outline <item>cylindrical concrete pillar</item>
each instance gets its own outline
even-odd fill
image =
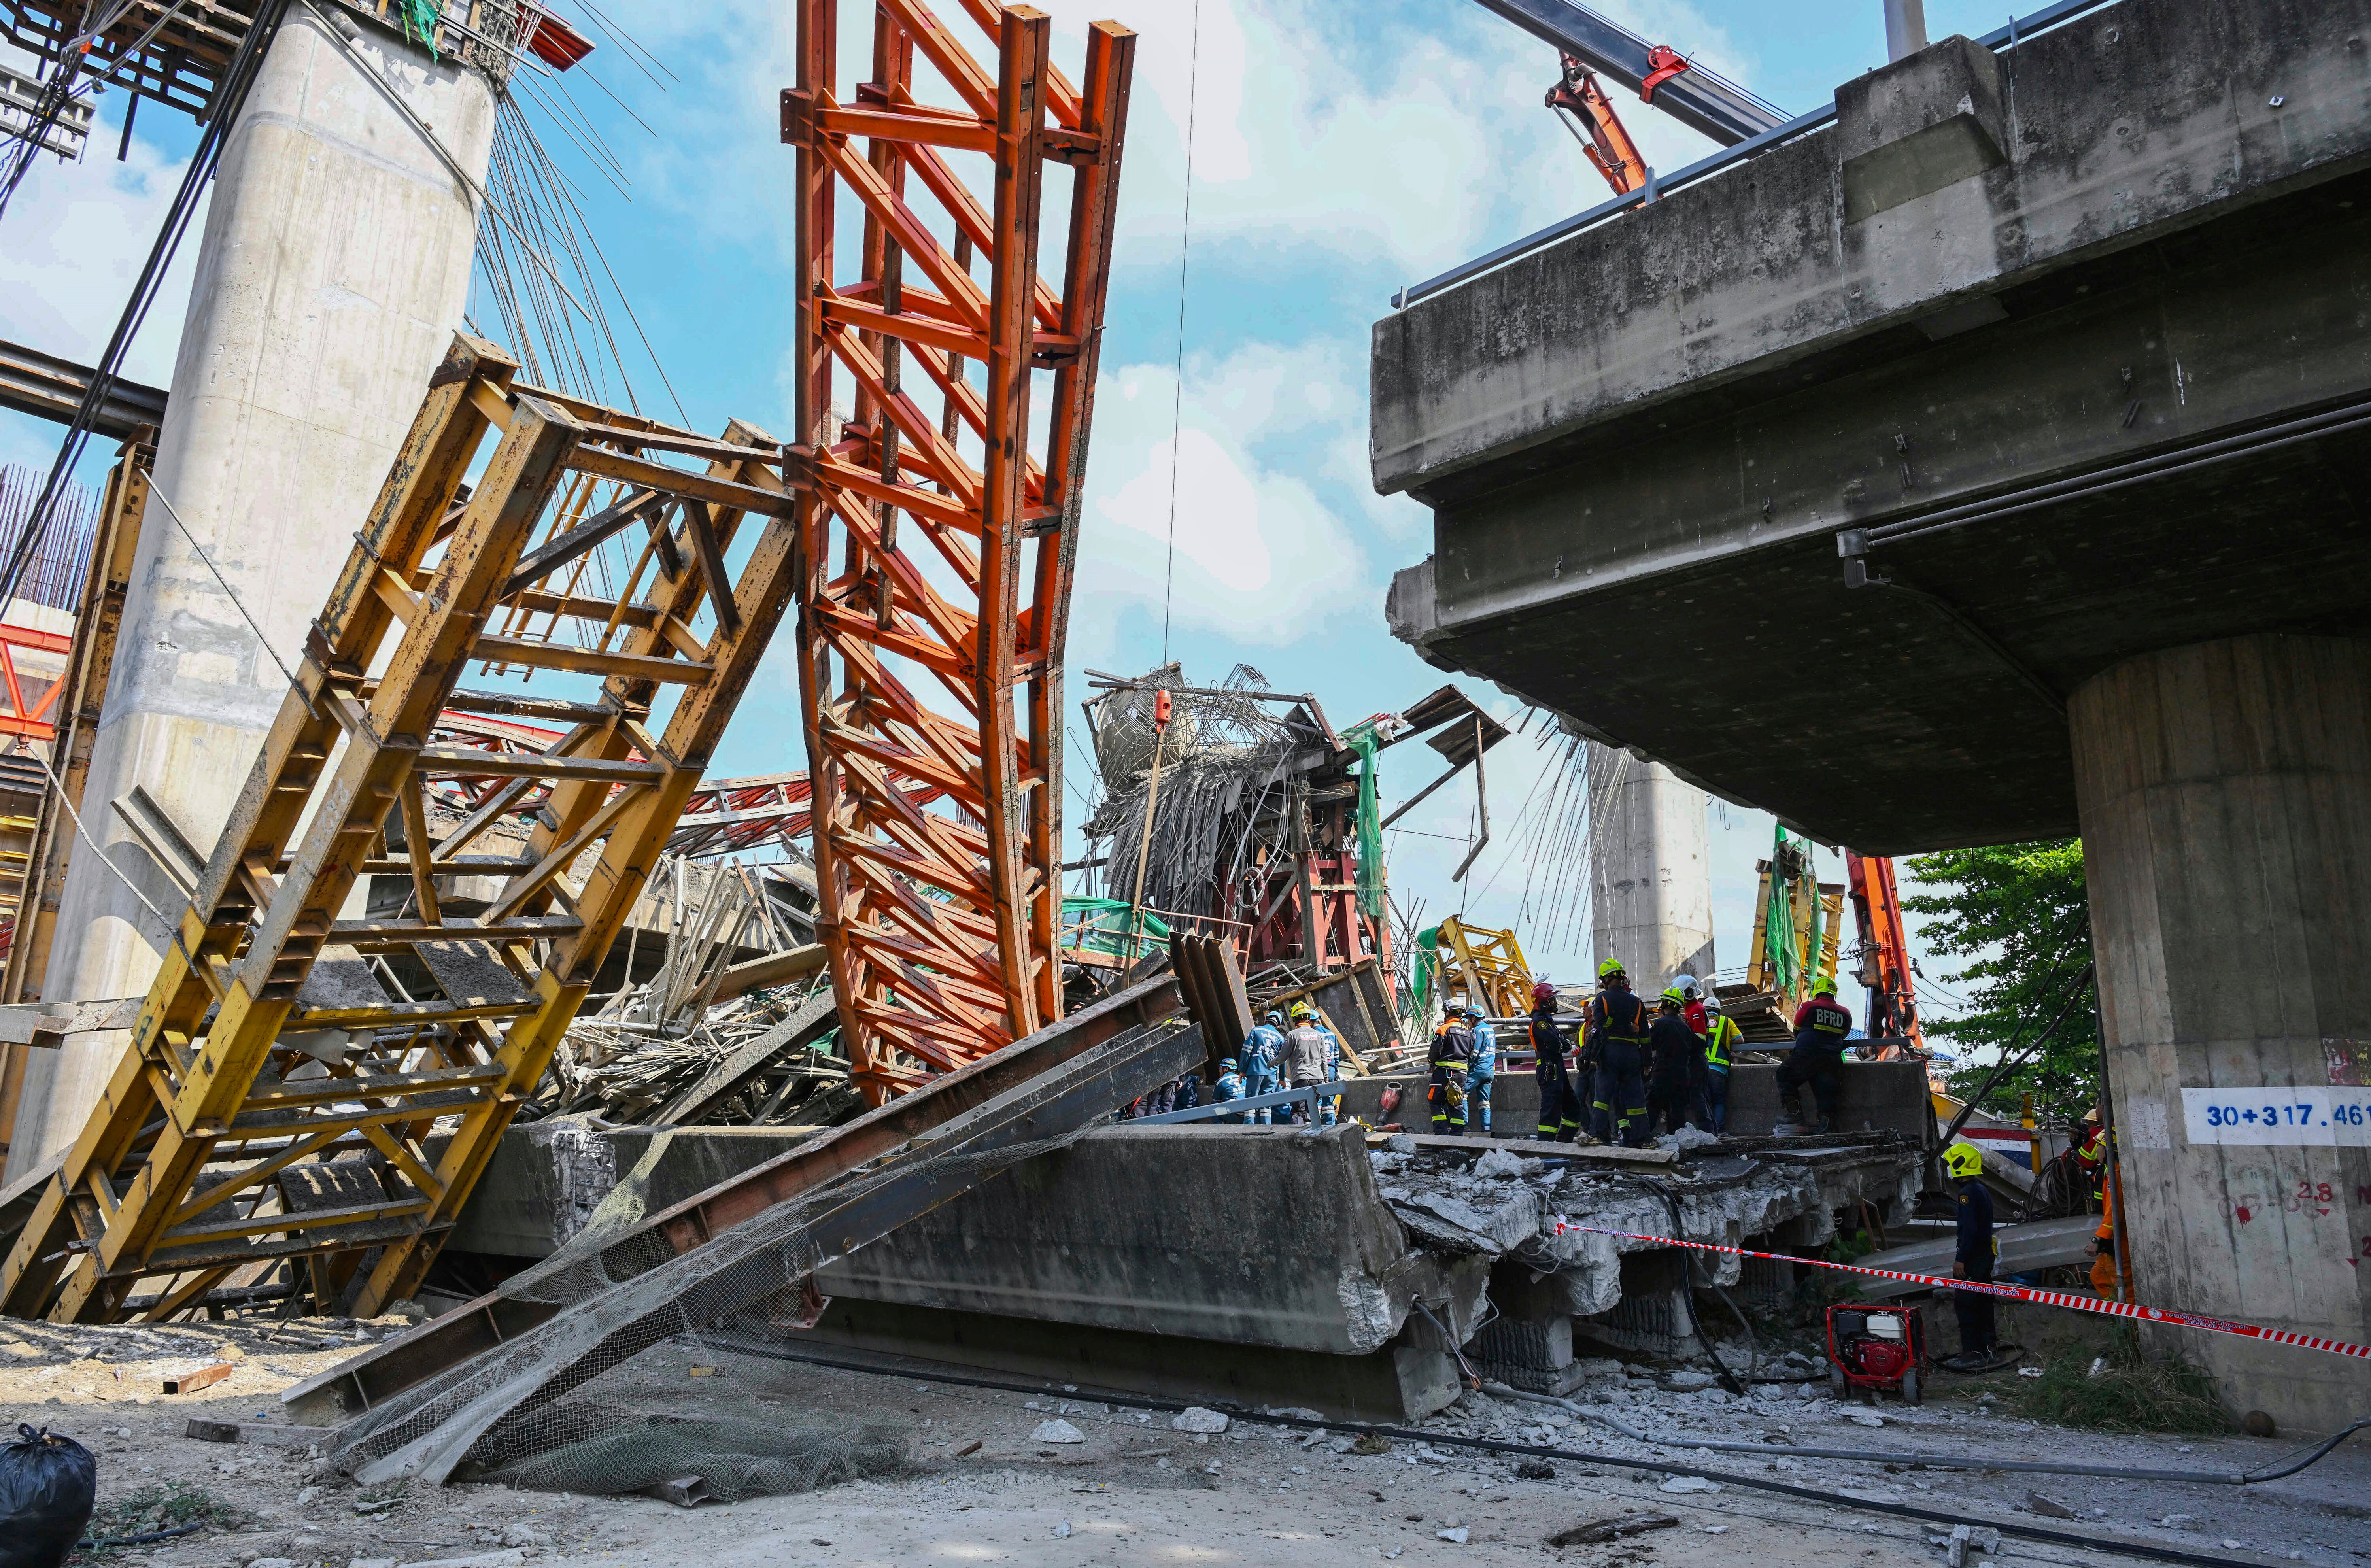
[[[1714,969],[1706,792],[1674,776],[1669,767],[1591,742],[1587,746],[1592,896],[1592,928],[1596,961],[1619,960],[1637,987],[1651,995],[1683,972],[1708,979]]]
[[[2357,1343],[2371,1336],[2371,640],[2258,635],[2147,654],[2113,666],[2076,691],[2069,705],[2077,793],[2136,1296],[2140,1302]],[[2265,1410],[2285,1429],[2324,1433],[2371,1411],[2371,1365],[2201,1330],[2180,1332],[2179,1348],[2215,1374],[2237,1410]]]
[[[83,817],[111,859],[173,918],[187,901],[110,806],[143,786],[203,854],[212,847],[281,702],[286,681],[164,505],[169,503],[292,667],[465,308],[477,219],[473,194],[310,11],[293,6],[226,143],[211,197],[119,645],[87,781]],[[168,933],[93,854],[76,851],[66,880],[42,999],[94,999],[140,995],[154,976]],[[495,123],[492,86],[480,73],[364,27],[358,46],[474,179],[483,179]],[[121,1031],[70,1037],[63,1052],[32,1054],[13,1146],[36,1159],[75,1137],[121,1049]]]

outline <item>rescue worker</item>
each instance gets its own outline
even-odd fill
[[[1706,1073],[1705,1092],[1707,1130],[1724,1136],[1730,1069],[1741,1041],[1741,1030],[1721,1009],[1717,997],[1706,1000],[1708,1029],[1705,1049]]]
[[[1483,1138],[1491,1136],[1492,1099],[1497,1064],[1497,1049],[1491,1023],[1483,1010],[1468,1007],[1466,1019],[1475,1037],[1474,1052],[1467,1069],[1467,1089],[1469,1102],[1468,1122]]]
[[[1994,1236],[1995,1208],[1990,1193],[1978,1178],[1982,1168],[1982,1154],[1972,1143],[1959,1139],[1946,1150],[1943,1161],[1947,1186],[1953,1199],[1958,1228],[1952,1278],[1988,1283],[1993,1279],[1998,1247]],[[1988,1294],[1963,1290],[1953,1295],[1960,1335],[1960,1354],[1940,1365],[1960,1371],[1980,1371],[1994,1358],[1997,1344],[1995,1298]]]
[[[2107,1174],[2108,1156],[2105,1133],[2095,1127],[2099,1175],[2096,1197],[2100,1205],[2100,1220],[2092,1240],[2087,1244],[2087,1254],[2092,1258],[2090,1276],[2095,1291],[2104,1298],[2122,1299],[2115,1241],[2114,1192]]]
[[[1432,1130],[1436,1136],[1463,1136],[1466,1130],[1466,1071],[1475,1043],[1463,1005],[1453,1004],[1447,1010],[1447,1022],[1431,1041],[1428,1092]]]
[[[1272,1009],[1264,1015],[1262,1021],[1248,1032],[1243,1055],[1245,1098],[1255,1098],[1275,1093],[1280,1086],[1278,1072],[1285,1047],[1284,1014]],[[1254,1124],[1271,1124],[1271,1108],[1261,1107],[1248,1113]]]
[[[1564,1034],[1556,1019],[1556,992],[1551,982],[1544,976],[1534,984],[1529,1022],[1530,1044],[1535,1055],[1535,1078],[1539,1090],[1540,1107],[1535,1135],[1538,1141],[1574,1141],[1580,1129],[1583,1106],[1567,1065],[1567,1050]]]
[[[1619,1141],[1626,1147],[1645,1146],[1648,1115],[1645,1077],[1648,1031],[1645,1006],[1631,991],[1628,977],[1618,961],[1609,960],[1600,966],[1600,991],[1590,1003],[1586,1027],[1597,1048],[1596,1092],[1591,1111],[1602,1142]]]
[[[1673,984],[1683,997],[1683,1014],[1692,1031],[1703,1039],[1708,1036],[1710,1012],[1714,1004],[1694,976],[1683,974]]]
[[[1655,1019],[1649,1029],[1647,1056],[1649,1064],[1645,1135],[1650,1139],[1662,1130],[1676,1134],[1694,1113],[1704,1069],[1703,1043],[1684,1018],[1685,997],[1676,986],[1661,993]]]
[[[1795,1038],[1793,1049],[1777,1074],[1778,1096],[1798,1126],[1807,1124],[1801,1112],[1800,1090],[1807,1082],[1810,1087],[1818,1113],[1817,1132],[1832,1132],[1841,1089],[1841,1055],[1853,1022],[1851,1012],[1835,1000],[1836,985],[1832,976],[1815,983],[1812,998],[1800,1006],[1794,1020]]]
[[[2087,1113],[2078,1127],[2074,1150],[2076,1162],[2088,1185],[2088,1197],[2095,1210],[2104,1211],[2107,1195],[2107,1138],[2099,1111],[2095,1109]]]
[[[1335,1049],[1327,1033],[1317,1026],[1314,1009],[1305,1003],[1295,1003],[1290,1011],[1293,1027],[1286,1037],[1284,1063],[1289,1087],[1297,1089],[1331,1081],[1330,1067]],[[1316,1102],[1321,1124],[1332,1125],[1336,1120],[1335,1101],[1320,1096]],[[1290,1117],[1295,1124],[1305,1124],[1310,1107],[1305,1104],[1293,1107]]]
[[[1245,1099],[1246,1079],[1240,1070],[1236,1058],[1220,1059],[1213,1091],[1213,1103],[1222,1103]],[[1228,1124],[1244,1124],[1249,1113],[1237,1112],[1220,1115],[1212,1120]]]

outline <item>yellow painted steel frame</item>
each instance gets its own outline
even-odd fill
[[[65,804],[79,812],[145,509],[156,431],[143,427],[121,445],[110,476],[80,596],[73,643],[63,679],[64,698],[54,706],[56,734],[51,762],[66,791],[64,802],[54,790],[45,793],[20,885],[16,932],[0,982],[0,1001],[18,1002],[40,997],[58,903],[75,836]]]
[[[313,1291],[366,1316],[415,1290],[517,1107],[538,1081],[693,790],[788,601],[797,546],[792,488],[804,483],[808,455],[736,423],[720,442],[513,382],[515,363],[493,346],[462,336],[450,350],[304,651],[303,662],[99,1103],[0,1271],[0,1310],[64,1321],[167,1317],[202,1303],[207,1290],[309,1258]],[[478,663],[602,675],[596,698],[561,704],[574,722],[544,754],[491,754],[434,738],[440,713],[504,700],[456,689],[464,669]],[[552,792],[526,852],[501,862],[502,892],[468,917],[440,908],[440,879],[490,875],[488,856],[459,857],[495,807],[431,843],[422,780],[492,770]],[[634,534],[648,534],[616,600],[574,595],[540,639],[490,633],[490,617],[549,599],[594,548]],[[393,918],[341,918],[358,879],[409,877],[410,900]],[[414,957],[437,983],[419,992],[387,992],[367,955]],[[660,735],[644,727],[663,685],[679,691]],[[490,432],[499,439],[466,502],[457,495]],[[450,1135],[433,1158],[425,1138],[440,1124]],[[661,461],[669,453],[705,462],[697,471]],[[156,1296],[131,1299],[141,1279],[160,1281]]]
[[[959,0],[995,53],[984,66],[919,0],[872,0],[852,14],[873,22],[872,79],[841,94],[836,44],[843,0],[799,0],[798,85],[782,95],[783,139],[798,150],[798,433],[817,449],[816,486],[806,502],[799,637],[822,919],[852,1077],[873,1104],[1026,1035],[1059,1015],[1060,696],[1064,641],[1135,36],[1109,21],[1087,29],[1085,74],[1076,87],[1050,62],[1050,18],[1030,7]],[[1042,190],[1049,162],[1073,171],[1059,294],[1038,274]],[[835,249],[841,194],[862,210],[863,239],[853,259]],[[835,376],[843,375],[849,418],[835,426]],[[951,106],[919,101],[932,82],[952,91]],[[927,790],[943,802],[926,812],[912,798]],[[965,174],[985,175],[984,202]]]
[[[1517,1017],[1530,1012],[1532,977],[1514,931],[1472,928],[1452,916],[1440,922],[1438,938],[1452,955],[1442,974],[1442,989],[1456,986],[1465,991],[1469,1000],[1483,1006],[1497,1017]]]

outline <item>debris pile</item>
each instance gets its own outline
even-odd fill
[[[591,1113],[616,1125],[831,1125],[861,1106],[844,1055],[836,1051],[837,1014],[822,948],[792,938],[763,877],[736,863],[702,868],[700,895],[691,893],[693,875],[679,859],[673,865],[670,940],[658,973],[644,982],[624,984],[599,1009],[573,1020],[532,1111],[538,1116]]]

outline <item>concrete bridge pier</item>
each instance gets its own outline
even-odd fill
[[[294,7],[266,57],[216,173],[154,468],[155,493],[178,512],[188,537],[160,503],[148,507],[87,787],[85,818],[108,855],[157,907],[177,917],[187,900],[109,805],[142,785],[203,853],[218,836],[281,702],[287,682],[214,577],[217,570],[291,666],[416,411],[427,377],[464,316],[477,222],[475,196],[314,12]],[[139,996],[153,980],[168,933],[94,855],[76,852],[66,878],[43,1001]],[[481,72],[358,21],[356,49],[475,179],[484,178],[495,123],[493,86]],[[12,1146],[30,1163],[74,1139],[114,1066],[125,1034],[113,1030],[67,1037],[63,1051],[31,1053]]]
[[[2371,1333],[2371,1125],[2350,1124],[2344,1107],[2370,1101],[2371,971],[2371,639],[2254,634],[2140,655],[2113,665],[2075,690],[2070,705],[2075,774],[2137,1299],[2361,1344]],[[2179,1331],[2183,1354],[2214,1371],[2238,1411],[2265,1410],[2286,1430],[2329,1432],[2371,1412],[2371,1365],[2203,1331]]]
[[[1714,970],[1706,791],[1674,775],[1667,766],[1591,741],[1584,749],[1588,771],[1594,962],[1620,961],[1637,989],[1651,997],[1683,972],[1709,981]]]

